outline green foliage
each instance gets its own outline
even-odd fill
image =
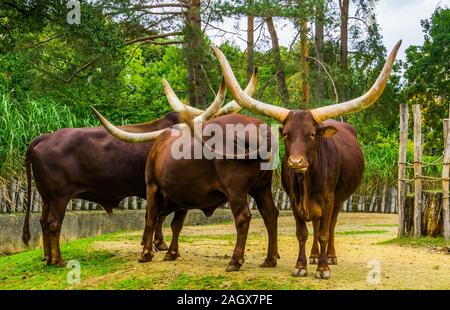
[[[425,40],[423,46],[410,46],[406,51],[406,56],[407,60],[404,64],[406,83],[404,90],[404,95],[409,104],[420,104],[422,109],[423,117],[423,131],[425,134],[425,151],[429,153],[440,153],[443,149],[442,136],[443,131],[442,118],[448,118],[448,109],[450,102],[450,80],[449,76],[450,68],[450,49],[447,47],[450,46],[450,9],[437,7],[431,18],[421,21]]]
[[[27,146],[33,138],[44,133],[48,133],[64,127],[81,127],[92,126],[96,123],[94,117],[87,111],[78,111],[76,114],[66,106],[50,101],[38,100],[40,101],[28,100],[19,103],[19,102],[10,99],[4,94],[0,101],[0,176],[9,176],[22,173],[23,159],[20,154],[24,154]]]

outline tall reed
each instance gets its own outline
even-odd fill
[[[11,99],[6,95],[1,95],[0,106],[0,181],[15,177],[19,177],[23,176],[24,163],[23,159],[27,145],[37,136],[45,133],[49,133],[65,127],[79,127],[96,126],[98,123],[88,109],[80,111],[76,113],[67,107],[51,101],[41,100],[36,101],[30,99],[22,101],[18,101]]]

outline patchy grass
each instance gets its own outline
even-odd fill
[[[69,286],[66,280],[69,269],[53,266],[46,266],[46,263],[42,261],[43,253],[42,249],[35,249],[22,252],[17,254],[6,256],[0,258],[0,289],[45,289],[49,288],[56,289],[63,289]],[[90,246],[94,241],[103,240],[111,236],[106,235],[98,237],[81,239],[62,245],[62,251],[64,256],[79,261],[82,268],[82,272],[83,278],[96,277],[115,271],[124,262],[124,258],[107,251],[95,250],[90,250]],[[110,237],[114,237],[119,233],[115,233]]]
[[[398,224],[367,224],[365,225],[363,226],[365,227],[398,227]]]
[[[351,235],[357,235],[376,234],[383,234],[389,231],[385,230],[353,230],[351,231],[340,231],[336,232],[336,235],[342,235],[346,236]]]
[[[396,215],[382,214],[378,215],[357,213],[340,215],[337,227],[336,246],[339,264],[331,266],[331,280],[325,281],[315,279],[316,265],[308,265],[308,275],[302,279],[290,276],[298,255],[298,241],[295,234],[295,222],[293,217],[279,217],[278,228],[278,251],[281,257],[276,268],[259,268],[267,254],[267,234],[262,219],[252,219],[245,252],[245,262],[239,272],[225,272],[233,251],[236,235],[234,223],[184,227],[180,239],[180,257],[175,261],[163,261],[165,252],[156,252],[152,262],[142,264],[137,262],[142,249],[140,243],[142,231],[118,232],[97,237],[68,242],[62,246],[63,257],[68,260],[75,259],[81,263],[81,282],[75,285],[67,284],[66,279],[69,269],[47,266],[41,261],[42,249],[30,250],[0,258],[0,289],[163,289],[215,289],[224,290],[231,289],[278,290],[291,289],[295,290],[308,289],[449,289],[450,270],[448,266],[448,255],[441,252],[414,246],[399,246],[408,243],[403,240],[401,244],[393,241],[397,233],[393,225],[397,220]],[[376,286],[367,284],[368,262],[378,260],[382,268],[382,284]],[[312,245],[312,228],[309,223],[310,236],[306,244],[308,255]],[[170,228],[164,227],[166,242],[170,242]],[[432,239],[434,244],[442,242]],[[378,229],[386,225],[386,230]],[[373,224],[373,229],[366,227]]]
[[[380,242],[379,244],[396,244],[401,246],[424,247],[440,247],[438,248],[446,247],[450,247],[450,241],[446,240],[442,237],[422,237],[418,238],[410,237],[401,237],[392,239]]]

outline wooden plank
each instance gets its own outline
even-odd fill
[[[446,240],[450,240],[450,218],[449,195],[449,188],[450,166],[450,129],[449,131],[450,126],[449,119],[444,119],[444,126],[445,130],[444,135],[446,139],[444,142],[444,155],[442,177],[442,189],[443,199],[442,203],[443,213],[443,223],[444,237]]]
[[[385,213],[386,209],[386,203],[387,189],[387,185],[385,184],[384,183],[382,191],[381,208],[381,213]]]
[[[414,129],[414,198],[414,237],[421,237],[421,221],[423,205],[422,198],[422,145],[421,122],[421,114],[420,105],[416,104],[418,105],[413,105]]]
[[[369,212],[374,212],[374,208],[376,200],[377,191],[375,189],[373,193],[372,192],[371,204],[370,202]]]
[[[398,236],[405,236],[405,212],[406,190],[406,167],[407,153],[408,131],[408,120],[409,116],[408,109],[408,105],[404,104],[400,104],[400,131],[399,148],[398,171],[398,183],[397,202],[399,218],[399,223]]]
[[[389,213],[395,213],[396,201],[396,189],[393,185],[390,190],[391,194],[391,202],[389,210]]]

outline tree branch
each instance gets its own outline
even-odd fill
[[[160,38],[164,38],[172,36],[182,35],[184,33],[182,32],[174,32],[170,33],[156,35],[153,35],[146,37],[139,38],[128,41],[125,42],[125,46],[128,45],[130,45],[139,42],[154,42],[154,40]]]
[[[348,17],[349,20],[352,19],[359,21],[365,24],[368,29],[370,29],[370,25],[369,24],[368,25],[366,21],[360,18],[355,16]]]
[[[81,72],[93,64],[97,60],[101,57],[99,56],[98,56],[93,59],[80,67],[69,77],[70,78],[64,81],[64,82],[68,84]]]
[[[32,45],[22,47],[21,50],[24,50],[36,47],[37,46],[44,44],[58,38],[62,36],[64,34],[59,34],[55,35],[42,41],[36,43]]]
[[[310,56],[307,57],[307,58],[315,60],[324,70],[330,79],[330,80],[332,84],[335,96],[336,102],[337,104],[339,101],[337,90],[333,79],[331,75],[323,63],[318,59],[314,57]]]

